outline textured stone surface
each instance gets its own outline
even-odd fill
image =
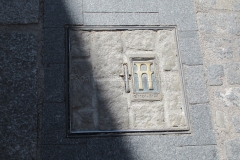
[[[126,48],[134,49],[139,50],[145,50],[143,51],[151,50],[149,51],[154,50],[155,46],[155,44],[153,43],[155,39],[155,35],[156,35],[154,31],[148,30],[137,30],[135,31],[127,31],[123,33],[124,38],[124,42],[126,46]]]
[[[237,133],[240,133],[240,115],[234,115],[232,119],[235,130]]]
[[[9,1],[4,0],[0,2],[0,24],[21,24],[34,23],[38,23],[39,9],[39,0],[30,0],[32,1],[27,0],[23,0]]]
[[[202,56],[201,54],[197,32],[193,31],[188,31],[184,32],[179,32],[179,47],[181,55],[181,59],[182,63],[189,65],[199,65],[203,63],[202,60]]]
[[[146,102],[136,102],[131,105],[131,110],[128,112],[132,112],[130,116],[131,119],[132,117],[132,124],[130,124],[133,129],[158,129],[163,127],[164,123],[164,111],[163,104],[159,102],[150,102],[152,103]]]
[[[153,129],[174,128],[187,126],[185,111],[185,106],[183,97],[181,77],[179,70],[180,65],[178,57],[175,30],[173,29],[155,31],[149,30],[119,31],[77,31],[73,29],[70,30],[70,107],[72,108],[71,115],[73,119],[72,122],[73,131],[92,130],[105,130]],[[164,97],[163,102],[156,101],[154,102],[147,101],[139,103],[130,99],[131,94],[126,94],[124,81],[119,75],[123,70],[122,63],[130,61],[129,56],[135,54],[143,55],[152,54],[156,54],[156,64],[160,69],[156,69],[156,73],[160,71],[160,80],[157,79],[159,94],[164,91],[163,95]],[[130,83],[131,92],[133,92],[132,88],[134,84]],[[129,62],[129,71],[132,72],[131,67]]]
[[[240,147],[240,139],[239,138],[235,139],[234,139],[230,141],[226,142],[225,146],[226,144],[227,156],[228,160],[236,160],[240,158],[240,151],[239,153]]]
[[[158,0],[159,18],[158,16],[159,20],[159,24],[164,25],[173,25],[177,24],[175,22],[174,10],[173,12],[172,8],[174,8],[174,2],[176,1],[174,1]],[[172,10],[171,12],[168,11]]]
[[[91,41],[91,32],[84,31],[80,31],[77,33],[72,34],[74,35],[70,35],[70,51],[71,57],[76,57],[85,58],[90,57]]]
[[[192,159],[197,160],[218,160],[217,151],[216,146],[186,146],[182,147],[177,147],[176,151],[177,159],[180,160]]]
[[[120,137],[116,138],[112,137],[107,139],[101,138],[94,138],[89,140],[88,144],[89,154],[89,158],[92,159],[137,159],[141,160],[162,159],[168,159],[166,160],[174,159],[175,155],[175,148],[167,142],[164,136],[164,138],[160,136],[156,135],[153,135],[149,136],[136,136]],[[111,150],[111,152],[107,151]],[[98,146],[103,146],[101,147]]]
[[[232,85],[236,84],[240,84],[240,63],[230,63],[232,64],[227,64],[226,67],[227,73],[226,71],[227,75],[227,79],[228,83]]]
[[[173,72],[167,71],[169,72],[163,72],[162,74],[163,94],[164,92],[163,97],[165,110],[165,114],[164,112],[166,118],[165,122],[169,123],[168,125],[172,127],[181,127],[186,126],[186,118],[184,108],[185,104],[184,103],[184,98],[181,80],[180,73],[177,71]]]
[[[79,159],[83,160],[87,160],[87,155],[86,144],[81,144],[83,145],[43,145],[41,149],[42,149],[42,159],[47,159],[51,160],[60,159],[66,159],[79,160]]]
[[[208,73],[208,84],[214,86],[222,85],[223,83],[221,78],[224,76],[224,72],[223,67],[222,65],[211,65],[213,66],[209,66],[207,69]]]
[[[116,83],[116,82],[110,80],[103,83],[101,83],[97,82],[97,95],[98,105],[99,125],[99,129],[102,130],[124,130],[129,129],[128,122],[129,121],[128,112],[127,97],[124,96],[125,88],[124,90],[124,85],[121,81]]]
[[[215,14],[209,13],[205,13],[199,12],[198,14],[197,12],[198,27],[200,31],[200,32],[208,34],[219,34],[217,35],[224,34],[239,34],[240,32],[239,22],[238,15],[234,13],[213,13]]]
[[[120,32],[116,33],[112,32],[96,32],[93,37],[94,37],[93,48],[92,54],[95,56],[93,56],[93,60],[94,76],[97,78],[115,78],[119,79],[119,75],[122,71],[122,65],[123,61],[122,52],[122,47],[121,36]]]
[[[140,0],[130,0],[132,1],[124,0],[120,1],[116,0],[91,0],[89,1],[84,1],[83,5],[84,7],[84,12],[158,12],[157,3],[158,3],[157,0],[150,0],[146,1]]]
[[[159,25],[158,13],[84,13],[84,25]]]
[[[61,28],[65,26],[64,25],[68,24],[72,24],[79,25],[83,24],[82,5],[82,0],[66,0],[58,1],[52,0],[48,0],[44,2],[44,26],[47,27],[57,27]]]
[[[234,48],[233,45],[233,40],[232,40],[228,38],[221,38],[217,36],[213,36],[212,35],[208,36],[204,36],[200,39],[203,41],[203,49],[204,54],[208,56],[209,58],[206,60],[205,61],[212,64],[216,63],[217,64],[220,62],[218,61],[225,62],[231,62],[233,59]]]
[[[219,9],[233,11],[239,11],[240,9],[239,10],[240,2],[237,0],[231,0],[227,1],[221,0],[211,0],[207,1],[199,0],[195,0],[195,3],[198,10],[211,9]]]
[[[211,112],[210,110],[210,106],[208,105],[192,105],[190,109],[190,118],[192,126],[192,130],[193,136],[194,137],[188,136],[183,137],[183,139],[179,138],[179,140],[177,140],[182,142],[178,145],[200,145],[200,144],[205,145],[203,144],[207,145],[211,144],[215,145],[216,143],[215,135],[213,131],[212,120]]]
[[[173,8],[175,23],[178,26],[178,30],[182,31],[195,30],[197,29],[196,19],[194,13],[194,5],[192,0],[184,0],[182,1],[174,0],[174,10]]]
[[[47,102],[63,102],[65,97],[64,92],[64,70],[65,72],[64,64],[47,64],[46,66],[45,64],[45,69],[44,84],[45,82],[44,91],[44,101]]]
[[[215,137],[211,123],[210,107],[205,105],[196,105],[191,108],[193,117],[191,117],[193,124],[193,134],[187,134],[181,135],[177,134],[165,135],[143,135],[115,137],[101,138],[89,138],[88,143],[89,159],[138,159],[142,160],[161,159],[168,159],[170,160],[175,159],[178,157],[184,158],[184,156],[191,159],[195,157],[200,159],[205,156],[211,156],[208,158],[217,158],[216,149],[214,145],[216,144]],[[192,154],[188,152],[192,150]],[[199,119],[201,120],[199,124]],[[181,150],[177,149],[181,148]],[[206,159],[209,157],[205,157]],[[183,154],[186,153],[186,155]]]
[[[218,127],[222,128],[226,128],[227,127],[227,123],[225,113],[221,111],[217,111],[216,114],[216,123]]]
[[[74,108],[82,109],[87,108],[92,108],[92,95],[94,94],[93,89],[93,84],[92,67],[89,61],[81,61],[77,60],[79,61],[72,61],[70,71],[70,79],[71,79],[69,87],[70,95],[71,96],[70,101],[71,106]],[[74,93],[75,94],[72,94],[70,93]]]
[[[66,108],[65,103],[44,103],[43,106],[43,111],[42,116],[43,114],[42,121],[41,139],[41,143],[44,145],[57,145],[76,144],[86,144],[87,139],[85,138],[75,139],[71,139],[67,138],[67,121],[66,112],[67,112]]]
[[[11,159],[35,159],[36,154],[37,130],[37,69],[36,71],[37,61],[36,63],[38,47],[37,42],[37,36],[29,33],[4,33],[0,32],[0,58],[1,62],[0,69],[0,114],[1,118],[0,123],[0,138],[1,150],[0,159],[7,159],[11,156]]]
[[[221,100],[224,104],[226,106],[230,107],[237,106],[235,107],[240,107],[240,88],[227,88],[226,87],[225,92],[221,93],[223,92],[217,92],[216,94],[217,98]]]
[[[64,34],[64,29],[62,28],[45,28],[44,37],[44,62],[45,64],[50,63],[61,63],[65,62],[65,55]]]
[[[156,48],[157,52],[159,52],[163,55],[159,58],[163,60],[161,60],[161,64],[164,71],[178,70],[179,66],[178,52],[177,49],[176,39],[175,30],[163,30],[157,32]]]
[[[82,130],[94,130],[96,125],[94,121],[94,114],[92,97],[94,96],[93,85],[93,80],[94,82],[92,71],[92,66],[90,62],[86,60],[74,60],[76,61],[72,61],[70,69],[70,83],[69,87],[70,97],[70,106],[72,106],[72,119],[73,117],[72,126],[73,130],[78,130],[75,128],[79,128]]]
[[[203,67],[201,66],[184,66],[183,71],[184,69],[184,76],[187,92],[187,96],[189,103],[205,103],[209,101],[208,99],[206,87],[205,83]]]

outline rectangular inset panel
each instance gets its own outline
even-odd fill
[[[165,132],[185,131],[189,130],[187,108],[185,101],[180,59],[177,47],[176,28],[172,27],[165,28],[161,27],[131,27],[127,28],[123,27],[90,27],[68,27],[66,31],[67,33],[68,70],[69,120],[69,134],[76,134],[120,133],[145,132]]]

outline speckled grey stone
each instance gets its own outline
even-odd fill
[[[235,130],[237,133],[240,133],[240,115],[234,115],[232,119]]]
[[[64,29],[62,28],[45,28],[44,37],[44,62],[45,64],[50,63],[61,63],[65,62],[65,46],[64,42],[65,39],[64,34],[65,36]]]
[[[219,60],[227,62],[232,61],[233,61],[234,49],[234,44],[232,39],[230,38],[221,38],[210,35],[200,38],[203,43],[203,50],[202,50],[204,55],[208,55],[210,61],[211,60],[213,64],[214,61],[217,65],[219,62]]]
[[[47,64],[46,66],[45,64],[45,68],[44,85],[45,83],[44,90],[44,101],[47,102],[63,102],[64,100],[64,77],[65,71],[64,64]]]
[[[41,149],[42,149],[42,157],[40,157],[44,160],[57,160],[55,159],[61,160],[65,160],[69,159],[74,160],[86,160],[88,159],[87,156],[86,144],[81,144],[83,145],[43,145]]]
[[[84,13],[84,25],[158,25],[159,23],[158,13]]]
[[[36,159],[37,127],[37,65],[36,59],[38,49],[37,40],[37,36],[27,33],[0,33],[0,59],[1,63],[0,68],[0,116],[1,116],[0,123],[0,146],[1,150],[0,159],[9,159],[11,156],[11,159]]]
[[[175,21],[174,11],[171,9],[174,8],[174,1],[158,0],[159,2],[158,1],[159,17],[159,22],[160,20],[159,24],[162,25],[174,25],[176,24]]]
[[[195,31],[188,31],[184,32],[179,32],[179,47],[181,55],[181,59],[182,63],[189,65],[196,65],[203,64],[201,51],[200,50],[199,42],[197,32]]]
[[[26,0],[14,0],[16,1],[1,0],[0,3],[0,24],[19,24],[36,23],[38,22],[39,10],[39,0],[30,0],[32,1]]]
[[[239,160],[240,156],[240,151],[239,153],[240,149],[240,140],[239,138],[235,138],[237,139],[234,139],[225,143],[227,156],[228,160]]]
[[[216,157],[216,151],[215,146],[216,144],[215,135],[212,128],[211,119],[210,106],[204,105],[195,105],[191,107],[192,132],[191,134],[182,134],[160,135],[141,135],[129,136],[115,137],[89,138],[88,143],[89,159],[138,159],[142,160],[149,159],[176,159],[180,154],[183,159],[184,155],[180,153],[178,149],[181,148],[184,153],[188,153],[188,149],[195,151],[195,148],[191,148],[190,146],[196,146],[196,148],[202,148],[206,153],[203,152],[190,154],[190,153],[186,155],[187,157],[204,155],[203,156],[209,155],[211,157]],[[176,153],[176,149],[178,150]]]
[[[207,68],[208,74],[208,84],[211,86],[218,86],[223,84],[222,80],[221,79],[221,78],[224,74],[223,66],[221,65],[212,65]]]
[[[180,0],[182,1],[174,0],[168,1],[164,0],[160,0],[158,1],[159,17],[159,24],[162,25],[177,25],[178,30],[183,31],[193,30],[197,30],[197,26],[196,21],[194,8],[193,1],[189,0]]]
[[[56,0],[48,0],[44,2],[44,26],[47,27],[62,27],[66,24],[70,24],[79,25],[83,24],[82,9],[82,0]]]
[[[146,136],[133,136],[121,137],[99,138],[93,138],[88,140],[89,159],[99,160],[106,159],[111,159],[115,160],[122,159],[132,159],[145,160],[160,159],[169,160],[174,159],[175,155],[175,149],[173,146],[169,145],[167,141],[162,137],[158,135],[154,135],[148,136],[144,135]]]
[[[223,92],[216,92],[215,94],[216,98],[217,98],[222,101],[225,106],[228,107],[240,107],[240,88],[238,87],[234,88],[236,87],[232,88],[225,88],[225,91]]]
[[[230,63],[226,65],[226,72],[227,78],[227,82],[232,85],[236,84],[240,84],[240,63],[234,62],[236,63]]]
[[[221,34],[240,34],[240,29],[238,20],[237,16],[239,16],[235,13],[227,13],[229,12],[221,13],[207,13],[199,12],[197,13],[198,27],[199,31],[208,34],[216,34],[214,33]]]
[[[188,102],[191,103],[195,104],[196,103],[205,103],[209,101],[208,99],[206,87],[205,83],[206,84],[204,76],[203,66],[186,66],[186,64],[183,68],[185,82],[187,93]]]
[[[194,160],[218,160],[217,151],[215,144],[214,146],[210,145],[211,146],[189,146],[177,147],[176,151],[177,151],[176,155],[178,160],[187,160],[185,159]]]
[[[122,1],[116,0],[87,0],[89,1],[84,1],[83,6],[84,12],[158,12],[157,0],[150,0],[146,1],[142,0],[130,0],[132,1],[124,0],[120,0]]]
[[[194,5],[192,0],[184,0],[178,1],[180,0],[174,0],[174,8],[171,8],[171,10],[173,10],[174,14],[175,23],[178,27],[178,30],[183,31],[193,30],[197,30],[197,25],[195,15]],[[171,11],[167,11],[170,12],[172,12]]]
[[[64,144],[62,145],[71,144],[85,144],[86,142],[86,138],[74,139],[67,138],[67,123],[66,112],[66,107],[64,103],[44,103],[42,111],[42,125],[41,136],[42,134],[41,140],[43,145],[53,145],[59,144],[57,145]]]
[[[210,106],[206,105],[194,105],[190,107],[190,117],[191,133],[193,134],[186,135],[183,134],[179,136],[169,136],[169,143],[175,143],[175,146],[197,145],[216,145],[216,141],[215,134],[213,129],[210,110]]]

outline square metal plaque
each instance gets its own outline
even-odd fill
[[[188,110],[183,83],[180,54],[178,50],[177,32],[176,27],[147,26],[67,26],[66,32],[67,71],[68,105],[68,135],[87,135],[130,134],[134,133],[138,134],[145,133],[188,133],[189,129]]]

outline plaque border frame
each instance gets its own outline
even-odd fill
[[[155,134],[153,135],[174,134],[192,134],[192,127],[190,122],[189,113],[189,105],[186,94],[186,89],[184,83],[181,55],[179,48],[179,44],[178,33],[177,25],[166,25],[168,26],[160,25],[103,25],[99,26],[87,25],[65,25],[65,56],[66,60],[65,75],[65,95],[66,101],[66,128],[67,126],[66,135],[68,137],[80,137],[103,136],[125,136],[129,135],[133,136],[140,135],[150,135]],[[179,71],[181,79],[182,90],[184,106],[183,108],[186,116],[186,121],[187,127],[181,128],[179,127],[175,129],[170,129],[148,130],[123,130],[101,131],[71,131],[71,109],[69,99],[69,63],[70,41],[69,32],[70,30],[79,31],[123,31],[130,30],[128,31],[137,30],[155,30],[153,31],[162,30],[175,30],[175,34],[176,40],[177,50],[179,66]]]

